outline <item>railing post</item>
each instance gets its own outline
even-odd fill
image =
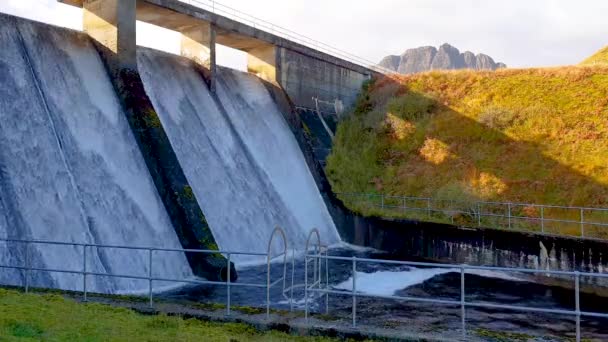
[[[385,205],[384,194],[381,194],[381,209],[384,209]]]
[[[356,267],[356,258],[354,255],[352,258],[353,285],[352,288],[352,323],[353,327],[356,327],[356,315],[357,310],[356,289],[356,282],[357,278]]]
[[[576,319],[576,342],[580,342],[581,338],[580,323],[581,312],[580,307],[580,275],[578,271],[576,271],[575,274],[575,297]]]
[[[507,203],[508,209],[508,228],[511,229],[512,227],[512,218],[511,212],[512,214],[511,202]]]
[[[151,249],[149,249],[149,272],[148,276],[149,284],[149,306],[152,307],[153,307],[153,294],[152,268],[152,254],[153,250]]]
[[[544,233],[545,231],[544,228],[544,206],[541,206],[541,233],[545,234]]]
[[[407,201],[405,196],[403,196],[403,212],[406,212],[407,210]]]
[[[83,301],[86,302],[87,300],[87,245],[83,245]]]
[[[295,268],[295,251],[292,251],[292,274],[291,278],[290,297],[290,311],[293,312],[293,292],[294,288]]]
[[[461,320],[462,336],[464,341],[466,341],[467,332],[466,331],[466,309],[465,304],[466,306],[465,295],[465,267],[461,265]]]
[[[25,268],[26,268],[25,272],[25,276],[24,283],[25,293],[29,293],[29,271],[30,267],[29,254],[29,242],[25,242]]]
[[[313,283],[312,285],[313,289],[316,283],[317,283],[318,275],[318,261],[320,261],[316,258],[313,258]],[[318,246],[314,244],[313,248],[313,252],[316,256]]]
[[[427,215],[430,220],[431,217],[431,198],[427,198]]]
[[[449,201],[449,206],[448,211],[450,214],[451,223],[454,224],[454,214],[453,216],[452,211],[454,206],[453,201],[451,198]]]
[[[585,237],[585,227],[584,214],[584,210],[582,207],[580,210],[580,223],[581,233],[581,237]]]
[[[326,314],[329,314],[329,293],[327,292],[329,289],[329,279],[328,260],[328,249],[326,249],[325,252],[325,257],[326,282],[326,286],[325,291],[326,289],[325,298]]]
[[[270,263],[270,256],[267,257],[267,277],[266,296],[266,318],[268,321],[270,314],[270,268],[271,270]],[[272,239],[271,237],[271,241],[272,243]],[[269,254],[270,255],[270,251]]]
[[[479,201],[477,204],[477,211],[478,223],[478,227],[481,227],[481,204]]]
[[[305,285],[304,289],[305,299],[305,320],[308,325],[309,320],[308,317],[308,251],[305,251]]]
[[[231,313],[231,255],[229,252],[227,255],[227,278],[226,282],[227,290],[227,303],[226,314],[229,316]]]

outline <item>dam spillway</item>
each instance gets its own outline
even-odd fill
[[[136,140],[110,73],[96,46],[86,34],[0,14],[0,41],[4,49],[0,52],[0,239],[21,239],[121,246],[137,246],[180,249],[182,244]],[[196,198],[213,232],[213,238],[221,249],[245,252],[265,252],[270,234],[276,225],[285,229],[290,248],[302,249],[311,228],[319,228],[324,243],[339,243],[340,238],[298,143],[264,82],[254,75],[219,67],[216,93],[209,90],[202,67],[185,58],[139,47],[138,52],[139,74],[160,118],[159,125],[165,130],[191,187],[191,196]],[[83,247],[0,242],[0,265],[27,265],[34,268],[83,271]],[[87,247],[86,271],[103,274],[119,274],[146,277],[149,271],[147,251]],[[82,275],[42,271],[24,272],[1,268],[0,284],[20,286],[27,281],[33,286],[81,290]],[[191,278],[193,273],[185,254],[176,252],[155,252],[153,276],[177,279]],[[91,292],[120,293],[137,292],[148,288],[148,281],[94,276],[88,276],[87,287]],[[234,262],[241,266],[262,261],[249,257],[233,257]],[[156,282],[157,289],[170,284]]]
[[[0,58],[0,237],[117,245],[154,246],[172,248],[181,247],[136,144],[104,66],[94,46],[84,34],[2,15],[0,19],[0,41],[3,47]],[[90,249],[87,268],[93,272],[144,275],[148,273],[147,253],[106,249]],[[82,248],[31,244],[29,254],[32,267],[82,270]],[[155,270],[169,277],[180,278],[191,276],[191,271],[183,255],[173,253],[155,259]],[[127,292],[146,288],[143,282],[115,278],[91,277],[89,289],[101,292]],[[81,289],[80,277],[56,273],[32,272],[32,285],[68,289]],[[24,264],[25,246],[16,243],[2,244],[2,263]],[[22,285],[21,275],[16,272],[0,272],[0,281],[5,284]]]
[[[287,124],[262,81],[252,75],[226,68],[218,68],[217,96],[211,93],[203,75],[202,67],[185,58],[141,47],[138,51],[138,65],[147,93],[151,98],[196,196],[200,202],[220,249],[237,251],[264,252],[270,234],[276,225],[286,230],[290,248],[304,248],[309,230],[315,227],[320,230],[325,242],[334,243],[339,241],[339,237],[298,145]],[[252,262],[249,257],[235,256],[237,264]]]

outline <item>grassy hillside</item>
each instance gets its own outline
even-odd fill
[[[600,50],[590,57],[586,59],[582,62],[579,64],[584,65],[608,65],[608,46],[607,46]]]
[[[456,71],[450,72],[435,72],[377,80],[366,86],[354,113],[339,126],[332,155],[328,159],[327,172],[334,191],[342,193],[376,193],[443,198],[462,202],[489,201],[506,201],[545,204],[593,206],[608,207],[608,68],[598,66],[543,69],[505,70],[494,72]],[[346,204],[363,213],[411,217],[414,213],[379,213],[374,209],[349,200]],[[523,208],[519,210],[535,216],[535,208]]]
[[[231,323],[214,323],[163,315],[157,316],[144,316],[127,309],[92,303],[80,304],[57,295],[22,294],[15,291],[0,289],[0,341],[210,341],[224,342],[231,341],[289,341],[300,342],[311,341],[324,342],[339,341],[337,339],[318,337],[298,337],[275,331],[262,333],[247,325]]]

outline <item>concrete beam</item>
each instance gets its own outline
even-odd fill
[[[83,4],[83,21],[84,31],[100,45],[103,56],[113,72],[123,69],[127,69],[136,70],[136,0],[85,0]]]
[[[181,55],[192,60],[198,64],[208,69],[210,73],[209,77],[210,85],[210,89],[213,93],[215,90],[217,65],[216,67],[216,33],[214,25],[204,22],[201,24],[193,27],[181,29]]]
[[[208,67],[215,64],[215,30],[212,24],[206,23],[201,23],[203,24],[181,30],[181,55],[190,59],[191,59],[201,65]]]
[[[366,67],[358,65],[338,57],[333,56],[265,31],[186,3],[178,0],[137,0],[138,10],[137,19],[146,22],[177,31],[181,31],[185,27],[195,26],[196,22],[203,21],[213,23],[218,28],[217,43],[239,49],[241,45],[248,46],[262,42],[270,44],[302,54],[308,57],[316,59],[366,75],[373,75],[378,73]],[[82,0],[57,0],[57,1],[78,6]]]
[[[247,50],[248,56],[248,72],[255,74],[259,77],[269,82],[276,84],[279,82],[280,68],[279,50],[276,46],[265,44]]]

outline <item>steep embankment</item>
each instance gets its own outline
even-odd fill
[[[272,229],[277,225],[285,229],[291,248],[303,249],[309,230],[316,226],[321,232],[324,242],[332,243],[339,241],[335,228],[294,137],[262,81],[255,76],[224,68],[218,70],[217,98],[209,90],[200,67],[185,58],[148,49],[139,49],[138,62],[147,93],[151,98],[192,188],[191,192],[200,202],[215,238],[222,250],[265,252]],[[242,263],[251,261],[249,256],[234,255],[233,260]]]
[[[494,72],[434,72],[393,79],[383,79],[367,86],[354,114],[342,123],[338,130],[333,153],[328,160],[327,171],[335,192],[359,192],[438,197],[467,202],[480,200],[596,206],[608,207],[608,68],[587,68],[568,67],[551,69],[505,70]],[[350,203],[354,209],[368,213],[373,210]],[[535,208],[520,208],[531,211]]]
[[[603,48],[597,52],[580,63],[580,65],[586,66],[601,65],[605,66],[608,65],[608,46]]]
[[[86,35],[26,20],[0,15],[0,173],[0,237],[114,245],[155,246],[170,248],[181,247],[164,207],[158,195],[103,64],[94,46]],[[24,265],[27,259],[31,267],[78,270],[83,270],[83,248],[32,244],[27,248],[18,243],[1,243],[0,248],[0,264]],[[149,252],[89,247],[87,251],[87,271],[147,277]],[[157,252],[154,262],[154,270],[165,277],[181,278],[191,276],[191,271],[183,254]],[[83,288],[81,275],[40,272],[31,272],[30,285],[77,290]],[[123,279],[89,276],[88,290],[106,292],[141,290],[148,287],[148,282]],[[1,284],[21,285],[24,281],[23,274],[6,272],[0,272]]]

